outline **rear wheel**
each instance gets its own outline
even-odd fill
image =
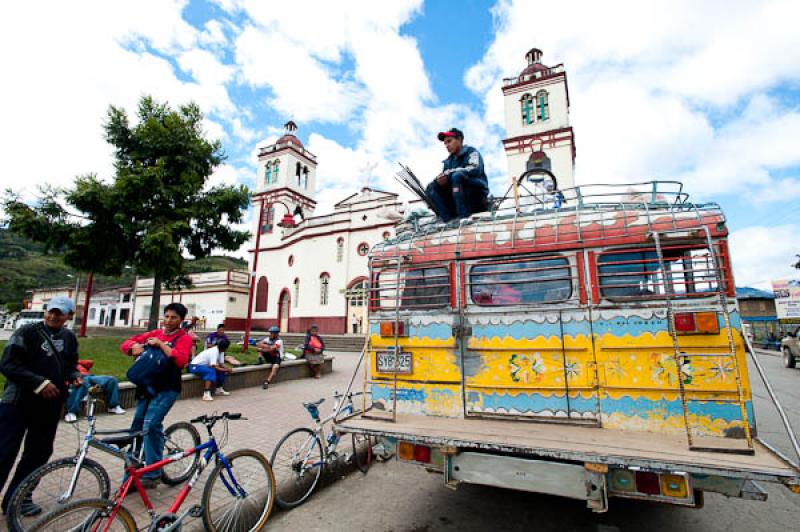
[[[10,531],[26,530],[44,515],[77,500],[93,498],[108,498],[110,491],[110,481],[107,473],[101,465],[93,460],[86,458],[82,462],[74,488],[71,494],[66,493],[76,469],[77,458],[71,457],[50,462],[36,469],[20,483],[9,502],[7,513],[7,521]],[[38,506],[34,514],[30,510]]]
[[[785,368],[796,368],[796,359],[787,346],[783,350],[783,360]]]
[[[298,428],[286,434],[278,443],[273,453],[270,461],[275,475],[276,485],[276,501],[279,506],[284,509],[292,508],[304,502],[314,490],[321,476],[324,464],[323,448],[316,434],[308,428]]]
[[[111,514],[115,504],[107,499],[87,499],[68,504],[60,508],[55,512],[47,514],[30,528],[30,532],[77,532],[107,530],[113,532],[137,532],[136,523],[130,512],[121,505],[111,522]]]
[[[197,447],[200,445],[200,435],[194,426],[187,422],[179,422],[169,426],[165,431],[164,457],[165,456]],[[199,459],[199,453],[196,452],[191,456],[167,465],[162,468],[162,479],[165,484],[172,485],[180,484],[186,481],[192,474],[198,465]]]
[[[275,497],[275,479],[270,464],[262,454],[253,450],[242,449],[225,456],[230,467],[230,471],[220,459],[205,484],[202,501],[204,511],[203,518],[205,529],[212,532],[246,532],[260,530],[270,515]]]

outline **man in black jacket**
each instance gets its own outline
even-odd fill
[[[74,303],[68,298],[59,296],[50,300],[44,321],[26,325],[15,331],[7,343],[0,361],[0,370],[7,380],[0,404],[0,491],[5,483],[15,461],[24,437],[25,441],[23,453],[7,491],[2,501],[2,508],[5,513],[13,492],[22,480],[35,469],[46,463],[51,456],[58,423],[67,393],[67,382],[81,385],[81,377],[76,367],[78,356],[78,343],[75,335],[63,326],[74,309]],[[41,508],[30,501],[26,501],[21,509],[24,515],[32,516],[41,512]]]

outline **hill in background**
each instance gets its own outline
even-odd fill
[[[0,306],[5,306],[10,310],[15,311],[21,308],[26,290],[45,287],[74,286],[76,282],[75,271],[63,263],[62,257],[59,253],[46,252],[44,246],[12,234],[7,230],[0,227]],[[213,256],[202,259],[188,260],[186,266],[189,273],[199,273],[232,269],[247,269],[247,261],[238,258],[223,256]],[[136,275],[131,272],[118,277],[96,276],[94,282],[95,290],[113,286],[132,286]],[[85,275],[81,275],[82,289],[85,289]]]

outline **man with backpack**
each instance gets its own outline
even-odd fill
[[[121,351],[131,356],[140,357],[129,370],[128,377],[137,384],[136,395],[136,410],[131,428],[132,431],[144,431],[144,453],[146,465],[162,460],[164,443],[163,420],[180,395],[181,389],[181,371],[188,363],[192,349],[192,339],[181,326],[188,309],[180,303],[169,303],[164,309],[163,328],[133,336],[121,344]],[[156,487],[161,475],[160,470],[144,475],[142,482],[145,488]]]
[[[78,342],[76,336],[64,326],[74,309],[73,301],[62,295],[50,300],[43,321],[28,324],[16,330],[5,346],[0,364],[0,371],[7,379],[0,403],[0,491],[3,486],[14,464],[24,437],[24,450],[2,502],[2,508],[4,512],[18,484],[33,471],[47,462],[52,453],[58,423],[67,393],[67,381],[80,386],[83,380],[76,368],[78,356]],[[30,499],[23,502],[21,510],[23,515],[32,516],[41,513],[42,509]]]

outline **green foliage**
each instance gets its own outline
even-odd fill
[[[248,232],[234,230],[229,224],[242,223],[244,211],[249,203],[249,193],[244,186],[206,187],[208,178],[225,157],[220,142],[207,140],[202,129],[203,116],[198,106],[192,103],[174,108],[144,96],[138,105],[137,122],[134,126],[123,109],[111,105],[104,127],[107,141],[115,148],[115,175],[113,181],[105,181],[92,174],[77,177],[71,189],[46,188],[41,190],[38,202],[31,206],[9,191],[3,204],[11,231],[44,244],[46,250],[64,250],[64,263],[76,269],[109,275],[120,275],[125,265],[130,265],[141,275],[153,275],[159,288],[162,281],[181,285],[186,273],[184,254],[199,258],[209,256],[214,249],[236,250],[248,239]],[[153,293],[151,322],[158,317],[160,293],[158,288]]]

